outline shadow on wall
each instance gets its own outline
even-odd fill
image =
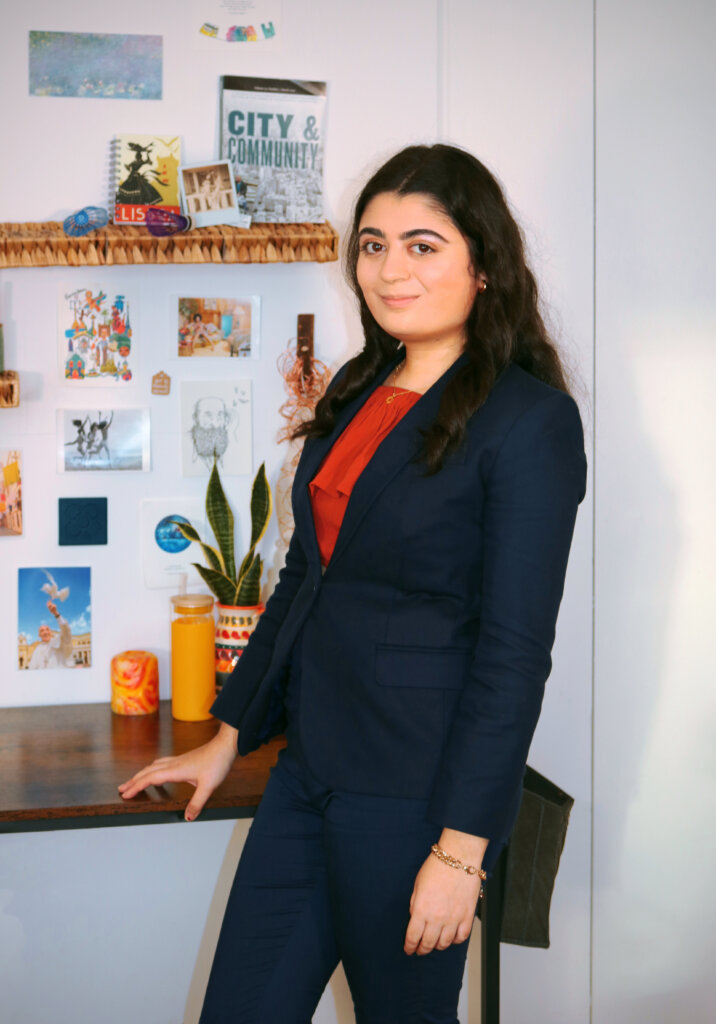
[[[663,465],[651,437],[646,412],[634,401],[640,390],[633,363],[634,341],[624,346],[619,374],[597,383],[597,400],[605,423],[624,415],[621,444],[614,435],[601,437],[598,416],[595,449],[596,535],[595,558],[596,620],[595,668],[597,691],[595,772],[605,794],[613,787],[618,799],[608,804],[608,826],[599,837],[602,885],[618,880],[627,850],[631,813],[643,783],[643,770],[664,685],[664,648],[673,601],[671,597],[684,543],[676,492],[663,472]],[[618,680],[628,680],[628,691],[618,700]],[[597,793],[597,827],[600,812]],[[621,582],[615,586],[617,568]]]

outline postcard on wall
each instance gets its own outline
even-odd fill
[[[230,49],[244,54],[265,51],[276,52],[283,40],[283,0],[192,0],[192,28],[194,48],[205,50]]]
[[[252,431],[251,380],[185,381],[181,383],[181,434],[183,475],[189,477],[208,477],[215,458],[222,475],[241,475],[252,473]]]
[[[18,665],[19,669],[82,668],[91,666],[91,571],[89,567],[23,568],[18,570]]]
[[[216,162],[191,165],[181,165],[180,170],[180,187],[183,212],[191,218],[194,225],[200,227],[222,224],[230,224],[246,227],[250,226],[250,219],[240,213],[229,162],[225,160]]]
[[[177,308],[178,331],[176,356],[185,357],[224,357],[257,358],[259,341],[260,298],[256,296],[241,298],[197,297],[178,297]]]
[[[0,536],[7,535],[22,535],[22,499],[21,454],[16,450],[0,449]]]
[[[79,287],[65,286],[60,289],[58,300],[59,362],[61,378],[68,384],[112,386],[116,385],[125,386],[135,380],[138,360],[137,341],[133,326],[136,305],[132,297],[126,290],[118,291],[112,288],[107,291],[94,282],[83,282]]]
[[[109,207],[115,224],[145,223],[147,207],[153,206],[161,208],[175,214],[180,214],[179,169],[181,158],[181,137],[134,134],[116,135],[112,143],[112,177]]]
[[[141,506],[141,528],[143,573],[145,586],[152,589],[171,588],[179,589],[182,576],[190,588],[203,585],[201,578],[192,565],[193,561],[203,564],[204,559],[199,545],[185,539],[176,525],[176,520],[192,525],[204,540],[206,536],[203,500],[198,498],[181,498],[171,499],[143,499]]]
[[[58,546],[90,546],[107,544],[107,523],[108,501],[107,497],[59,497],[58,502]]]
[[[152,35],[29,31],[29,94],[34,96],[148,100],[162,100],[162,36]]]
[[[323,125],[326,96],[326,82],[223,76],[222,81],[220,155],[230,161],[240,210],[251,216],[254,223],[323,222],[323,156],[324,146]]]
[[[111,470],[116,471],[131,470],[150,471],[150,425],[149,410],[140,408],[96,408],[58,409],[57,431],[58,441],[58,472]]]

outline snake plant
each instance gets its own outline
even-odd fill
[[[254,606],[259,604],[263,561],[255,549],[266,530],[273,506],[271,491],[266,476],[264,462],[260,467],[253,482],[250,502],[251,520],[251,535],[250,546],[240,565],[237,574],[234,546],[234,517],[222,486],[215,458],[206,493],[206,514],[216,541],[216,547],[202,542],[196,530],[190,524],[174,521],[185,538],[200,544],[208,566],[193,563],[200,575],[222,605],[233,606]]]

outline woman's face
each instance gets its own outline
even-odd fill
[[[457,344],[461,350],[465,343],[465,326],[477,291],[483,287],[485,275],[473,273],[467,241],[446,213],[437,208],[428,196],[418,194],[400,195],[388,192],[380,194],[368,203],[359,224],[359,254],[357,262],[357,279],[368,308],[380,326],[390,335],[406,343],[438,341]]]

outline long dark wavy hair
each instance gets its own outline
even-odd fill
[[[345,271],[358,300],[365,341],[363,349],[349,361],[341,379],[318,401],[314,417],[301,424],[292,436],[324,436],[333,430],[337,413],[375,378],[397,353],[400,342],[383,330],[370,312],[359,287],[356,273],[359,251],[358,229],[367,204],[380,193],[425,195],[448,215],[469,245],[473,273],[484,272],[488,282],[487,290],[477,293],[466,324],[466,352],[470,361],[453,374],[445,387],[436,419],[422,434],[423,443],[419,458],[426,464],[429,475],[440,470],[446,456],[456,449],[464,438],[467,421],[485,401],[498,376],[512,362],[553,387],[568,392],[565,369],[540,315],[535,278],[526,264],[522,234],[509,209],[500,186],[485,166],[470,153],[449,145],[439,144],[431,146],[411,146],[396,154],[372,176],[357,199],[345,252]]]

